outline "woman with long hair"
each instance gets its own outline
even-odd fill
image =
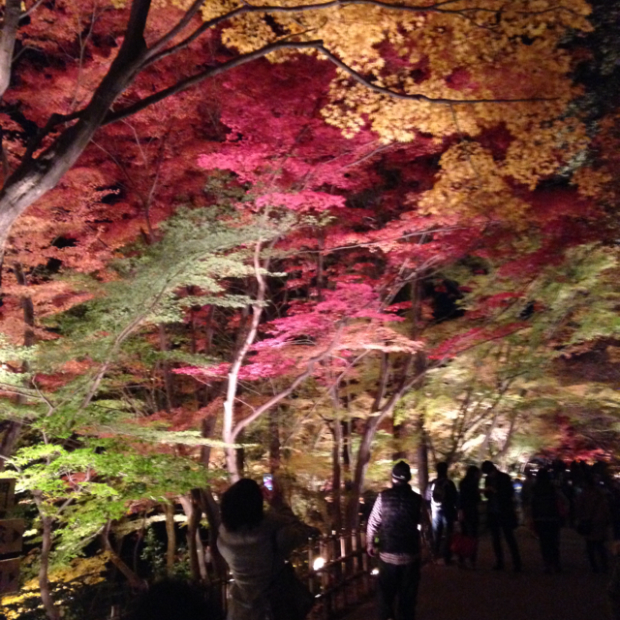
[[[270,511],[264,512],[262,491],[258,484],[250,479],[240,479],[223,494],[221,502],[221,514],[222,524],[219,530],[217,546],[228,565],[233,578],[227,616],[228,620],[279,620],[279,610],[287,594],[279,591],[280,577],[288,574],[286,570],[286,559],[294,548],[304,542],[311,530],[294,517],[291,512],[285,516],[276,514]],[[303,596],[303,584],[292,582],[292,588],[300,587],[299,596]],[[298,600],[288,601],[288,607],[297,605]]]

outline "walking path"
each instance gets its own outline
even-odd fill
[[[561,552],[563,573],[559,574],[544,574],[537,540],[523,528],[518,528],[517,537],[524,563],[522,573],[512,573],[507,549],[507,569],[503,571],[492,571],[494,561],[490,539],[487,535],[481,539],[477,570],[460,569],[456,566],[428,565],[423,567],[416,620],[606,620],[610,618],[606,597],[607,575],[592,574],[588,566],[582,539],[570,529],[562,530]],[[370,602],[353,611],[345,620],[375,620],[377,616],[374,602]]]

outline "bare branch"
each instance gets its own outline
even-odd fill
[[[207,79],[211,78],[265,56],[270,53],[282,49],[305,49],[314,47],[322,42],[313,41],[306,43],[299,43],[291,42],[270,44],[256,51],[241,55],[217,66],[209,68],[202,72],[178,82],[172,86],[133,104],[124,109],[110,113],[106,116],[102,124],[105,125],[133,115],[141,110],[170,96],[184,91]]]
[[[177,25],[150,47],[147,57],[148,61],[145,66],[169,54],[167,49],[163,54],[159,54],[167,44],[187,27],[202,5],[204,4],[205,0],[196,0],[186,12]],[[200,34],[216,24],[211,23],[216,20],[210,20],[197,29],[200,31],[198,34],[194,33],[184,41],[189,41],[183,47],[185,47]],[[177,45],[169,49],[173,50],[181,49],[181,46]]]
[[[347,65],[321,44],[312,43],[306,46],[316,49],[325,56],[334,64],[353,78],[354,80],[373,91],[393,98],[437,104],[454,105],[489,103],[515,103],[526,102],[549,101],[554,99],[545,98],[497,99],[463,99],[433,98],[420,94],[409,94],[392,90],[384,87],[379,86],[370,82],[359,73]]]
[[[288,387],[275,395],[265,403],[255,409],[251,415],[237,423],[231,433],[231,436],[234,442],[241,431],[264,413],[270,409],[289,395],[307,378],[311,375],[316,365],[328,357],[333,351],[339,342],[339,337],[344,325],[344,321],[340,326],[338,331],[327,348],[319,354],[309,360],[305,370],[295,377]]]
[[[498,25],[502,10],[474,6],[455,9],[450,9],[446,7],[460,0],[446,0],[428,5],[408,5],[390,3],[379,0],[334,0],[322,3],[315,3],[299,6],[254,5],[242,0],[242,6],[201,24],[193,33],[175,45],[164,50],[165,45],[186,28],[203,4],[205,0],[195,0],[194,4],[190,7],[178,24],[152,46],[149,50],[145,67],[188,46],[206,31],[243,14],[255,14],[301,13],[357,5],[365,5],[405,13],[436,13],[447,14],[472,20],[472,15],[479,13],[486,13],[497,16],[496,25]],[[518,13],[525,15],[536,15],[551,12],[564,11],[576,14],[572,9],[561,5],[540,11],[529,12],[523,11]]]
[[[32,13],[38,8],[42,5],[45,0],[37,0],[31,7],[22,13],[21,12],[20,20],[22,20],[29,16]]]
[[[188,89],[203,81],[279,50],[288,49],[315,49],[321,54],[356,81],[373,91],[392,98],[446,105],[466,105],[486,103],[517,103],[551,101],[555,99],[541,97],[510,99],[464,99],[432,98],[422,94],[410,94],[393,90],[373,84],[352,68],[339,59],[323,45],[321,40],[305,42],[277,42],[266,46],[258,50],[242,55],[183,80],[124,109],[107,114],[103,126],[134,114],[157,102]]]

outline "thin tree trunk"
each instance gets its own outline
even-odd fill
[[[279,431],[279,412],[278,408],[273,408],[269,413],[268,427],[269,429],[269,468],[272,475],[277,475],[281,466],[281,445]]]
[[[164,504],[164,508],[166,520],[167,547],[166,556],[166,572],[169,577],[173,576],[176,554],[176,533],[174,519],[174,503],[172,502]]]
[[[197,556],[200,579],[202,583],[207,583],[209,579],[208,574],[205,554],[205,550],[200,534],[200,528],[197,526],[195,536],[196,552]]]
[[[213,437],[216,428],[217,416],[211,415],[208,417],[203,419],[201,425],[201,436],[208,439]],[[202,446],[201,449],[200,461],[208,468],[210,463],[211,450],[211,446]]]
[[[199,491],[200,497],[200,504],[204,513],[206,514],[209,525],[209,546],[216,578],[223,578],[226,574],[227,569],[226,564],[217,547],[217,539],[220,523],[220,517],[219,508],[210,489],[206,488]]]
[[[428,446],[427,435],[425,427],[425,418],[424,414],[421,410],[417,415],[415,420],[417,441],[416,460],[418,475],[418,486],[421,494],[424,498],[429,481],[429,471]]]
[[[237,481],[241,475],[239,470],[238,451],[232,446],[236,441],[239,432],[235,428],[234,407],[238,389],[239,373],[248,352],[256,337],[263,310],[263,303],[265,299],[267,290],[265,278],[263,277],[260,256],[262,249],[262,242],[258,241],[255,247],[253,260],[255,276],[258,288],[255,302],[252,306],[252,315],[249,328],[247,332],[240,342],[229,372],[226,396],[224,407],[223,440],[229,446],[225,447],[226,464],[232,480]],[[269,267],[267,261],[265,268]]]
[[[145,528],[145,519],[144,517],[142,525],[136,534],[136,540],[134,545],[132,557],[133,570],[137,575],[139,568],[138,570],[138,566],[139,554],[140,546],[144,538]]]
[[[168,413],[174,408],[173,389],[173,377],[170,368],[169,363],[164,359],[161,364],[164,382],[165,397],[165,409]],[[160,348],[161,352],[167,352],[169,349],[168,341],[165,330],[164,324],[160,323],[158,327]]]
[[[489,425],[486,430],[483,442],[480,445],[478,451],[478,461],[482,461],[490,457],[490,439],[496,426],[499,413],[496,409]]]
[[[352,424],[350,418],[342,422],[341,421],[342,437],[342,467],[343,477],[345,481],[351,481],[352,448],[351,442],[352,428]]]
[[[279,428],[280,414],[280,408],[274,407],[269,412],[268,420],[269,444],[269,469],[273,482],[272,505],[277,506],[282,506],[284,499],[284,488],[280,477],[281,463],[281,444]]]
[[[506,438],[502,447],[496,455],[496,459],[500,460],[504,458],[507,453],[513,438],[515,429],[518,416],[518,412],[513,412],[510,417],[509,428],[507,433]]]
[[[44,516],[40,511],[42,526],[42,542],[38,580],[41,597],[48,620],[60,620],[60,610],[55,606],[51,592],[51,588],[49,580],[49,562],[52,546],[53,518],[49,516]]]
[[[189,555],[191,576],[192,580],[199,582],[201,577],[196,536],[201,515],[201,511],[194,502],[191,496],[179,496],[179,502],[182,506],[187,519],[187,528],[186,537]]]
[[[0,99],[2,98],[10,83],[14,51],[21,13],[21,8],[22,4],[20,0],[7,0],[4,5],[2,25],[2,30],[0,36]]]
[[[393,461],[397,461],[401,459],[407,459],[407,452],[405,448],[405,445],[407,437],[407,424],[404,420],[397,424],[396,421],[396,414],[393,414],[392,421],[392,433],[394,449],[392,457]]]
[[[144,581],[140,579],[136,573],[119,557],[111,543],[109,536],[111,526],[111,522],[108,522],[101,533],[101,539],[103,548],[109,553],[111,562],[126,578],[133,589],[144,589],[146,585]]]
[[[429,480],[428,437],[425,425],[425,418],[424,411],[419,410],[415,419],[415,429],[417,440],[416,456],[418,475],[418,486],[421,494],[424,498]],[[421,321],[423,292],[422,287],[422,276],[418,275],[411,285],[412,317],[412,323],[410,335],[413,340],[419,340],[423,328]],[[426,356],[421,350],[414,355],[414,374],[416,378],[411,387],[419,391],[423,385],[428,365]]]
[[[341,455],[342,447],[342,424],[338,417],[333,423],[331,430],[333,438],[332,459],[332,515],[333,529],[339,531],[342,527],[342,493],[341,495],[342,481]]]
[[[0,456],[5,457],[0,459],[0,471],[4,470],[7,458],[12,456],[19,439],[23,425],[21,421],[9,421],[7,429],[4,434],[0,443]],[[24,329],[24,346],[29,347],[35,345],[34,320],[34,306],[31,298],[23,294],[21,303],[25,328]],[[14,268],[17,281],[21,286],[27,287],[27,281],[20,263],[16,263]],[[28,361],[23,361],[21,370],[25,373],[30,369]],[[17,395],[17,404],[25,404],[26,398],[21,395]]]

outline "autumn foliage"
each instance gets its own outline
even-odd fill
[[[595,385],[588,406],[577,405],[571,392],[574,376],[562,366],[599,346],[615,347],[615,235],[617,109],[610,105],[595,123],[583,102],[592,93],[578,72],[591,58],[586,44],[602,27],[583,0],[463,0],[394,4],[370,0],[309,4],[296,0],[263,5],[225,0],[203,3],[83,0],[27,3],[25,10],[6,0],[2,37],[15,43],[7,63],[0,53],[0,73],[10,74],[0,108],[4,184],[0,196],[0,238],[6,239],[2,271],[0,396],[5,404],[0,452],[37,505],[42,535],[52,537],[56,554],[35,554],[41,583],[49,583],[48,571],[80,554],[80,545],[101,534],[100,547],[131,584],[138,577],[114,551],[111,538],[135,535],[137,519],[183,512],[188,524],[188,549],[193,577],[205,580],[196,534],[203,512],[214,525],[213,496],[229,477],[272,471],[286,495],[303,486],[322,528],[356,526],[362,490],[381,479],[394,455],[410,458],[424,487],[429,458],[463,462],[492,457],[509,462],[539,449],[529,434],[560,444],[552,430],[562,405],[566,438],[604,399],[608,416],[616,412],[604,385]],[[50,591],[42,592],[48,617],[58,616]],[[127,471],[117,475],[125,454],[132,454]],[[84,530],[73,528],[83,514]]]

